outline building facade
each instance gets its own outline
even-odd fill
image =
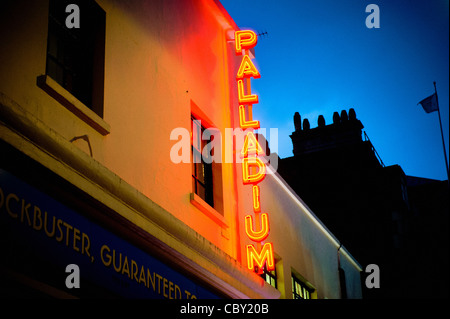
[[[236,74],[242,58],[234,53],[234,35],[239,29],[219,2],[210,0],[180,1],[48,1],[8,1],[2,5],[0,80],[0,203],[2,262],[2,296],[167,298],[172,299],[207,298],[361,298],[360,265],[339,241],[274,171],[260,183],[262,209],[270,212],[270,240],[273,244],[276,264],[275,271],[258,274],[248,269],[244,218],[252,203],[252,193],[242,182],[241,163],[222,161],[208,161],[208,156],[201,156],[205,141],[198,137],[205,132],[218,131],[224,137],[226,129],[239,127]],[[69,278],[74,265],[80,270],[79,289]],[[228,152],[225,140],[215,151]],[[190,141],[187,148],[183,142],[185,137]]]
[[[449,296],[446,288],[448,261],[446,241],[437,238],[448,237],[448,181],[434,181],[407,176],[399,165],[385,166],[364,130],[364,126],[357,117],[354,108],[348,111],[334,112],[333,122],[327,125],[322,114],[317,120],[317,127],[311,128],[308,118],[302,121],[299,112],[294,115],[295,130],[291,136],[294,156],[280,160],[279,173],[294,190],[354,255],[364,268],[372,264],[379,266],[380,276],[380,289],[369,289],[364,285],[363,294],[364,298],[432,298]],[[426,281],[433,292],[421,292],[412,278],[421,278]]]

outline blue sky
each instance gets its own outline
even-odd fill
[[[412,0],[373,0],[369,1],[351,0],[221,0],[222,4],[241,29],[250,29],[260,32],[268,31],[268,35],[260,38],[255,48],[256,64],[261,74],[261,79],[252,79],[252,91],[259,95],[259,103],[254,106],[254,118],[260,120],[262,128],[278,127],[278,152],[281,158],[292,156],[292,144],[289,136],[294,129],[293,114],[298,111],[303,119],[308,118],[312,128],[317,126],[317,116],[323,114],[327,124],[332,123],[333,112],[353,108],[377,151],[386,165],[399,164],[407,175],[443,180],[447,178],[437,111],[427,115],[417,103],[434,92],[433,80],[437,82],[437,87],[447,154],[449,149],[449,0],[420,1]],[[368,29],[365,24],[366,17],[370,14],[365,12],[366,6],[373,3],[380,7],[380,29]]]

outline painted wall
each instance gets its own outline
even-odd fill
[[[190,130],[192,105],[196,105],[208,118],[215,127],[222,129],[229,126],[229,118],[227,114],[229,107],[227,63],[225,45],[225,32],[214,16],[214,4],[207,1],[128,1],[104,2],[104,8],[107,12],[105,90],[105,119],[111,126],[111,134],[104,139],[105,165],[161,206],[219,247],[233,256],[233,238],[226,234],[222,237],[222,228],[191,204],[189,200],[192,187],[191,164],[174,164],[170,159],[170,149],[176,142],[169,139],[172,130],[178,127]],[[232,198],[225,198],[224,203],[225,220],[232,226],[233,219]],[[228,167],[224,167],[224,195],[233,194],[227,187],[232,184]]]
[[[36,85],[38,75],[45,75],[48,19],[48,3],[44,1],[25,2],[21,5],[11,1],[5,4],[1,28],[3,47],[0,79],[1,91],[69,141],[75,136],[88,135],[92,148],[93,158],[169,212],[232,256],[236,257],[236,239],[229,230],[220,226],[191,204],[189,196],[192,190],[191,164],[173,164],[170,159],[170,150],[176,141],[170,141],[171,131],[179,126],[190,130],[190,117],[193,104],[205,115],[212,125],[220,129],[230,127],[228,65],[224,27],[231,27],[225,19],[219,21],[216,16],[221,14],[213,1],[126,1],[102,0],[97,2],[106,13],[105,70],[104,97],[104,120],[110,127],[110,133],[104,136],[85,123]],[[231,165],[222,165],[223,182],[222,197],[224,217],[231,229],[235,220],[234,216]],[[75,144],[88,154],[87,143],[76,140]]]

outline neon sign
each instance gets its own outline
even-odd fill
[[[265,176],[266,170],[265,164],[259,158],[255,156],[250,156],[252,157],[246,157],[242,159],[242,163],[243,183],[246,184],[254,184],[258,183],[263,180]],[[250,168],[255,168],[257,172],[253,172],[255,171],[254,169],[252,173]]]
[[[236,77],[237,79],[241,79],[245,77],[249,77],[260,78],[260,74],[248,55],[244,55]]]
[[[258,103],[258,96],[255,94],[251,94],[245,95],[244,90],[244,83],[242,79],[241,80],[237,80],[238,91],[238,95],[239,103],[242,104],[251,104]],[[250,89],[247,90],[250,91]]]
[[[242,55],[242,50],[247,50],[253,48],[257,43],[257,37],[255,33],[253,31],[249,30],[241,30],[235,32],[235,43],[236,55]],[[248,55],[247,53],[246,51],[246,55]]]
[[[250,239],[256,242],[260,242],[267,238],[269,234],[270,226],[269,228],[268,215],[266,213],[260,214],[261,218],[261,221],[262,225],[260,230],[256,232],[253,228],[253,219],[251,215],[249,215],[245,216],[245,229],[247,234]]]
[[[248,120],[246,117],[246,109],[244,105],[240,105],[239,108],[239,113],[240,127],[243,129],[256,129],[260,128],[260,122],[256,120]]]
[[[275,269],[273,246],[271,242],[262,243],[269,235],[270,229],[268,213],[261,213],[261,207],[260,188],[257,184],[263,180],[266,174],[266,165],[259,157],[265,155],[252,130],[246,134],[243,146],[240,153],[242,160],[242,173],[244,185],[250,184],[252,187],[252,197],[254,218],[252,215],[245,215],[245,231],[249,239],[257,243],[246,245],[247,263],[248,269],[253,270],[257,269],[257,273],[262,274],[265,265],[267,270],[271,271]],[[251,93],[251,87],[250,78],[260,78],[260,74],[251,59],[248,50],[254,47],[257,43],[257,36],[253,31],[247,30],[235,31],[235,51],[236,55],[240,55],[244,52],[236,77],[238,93],[239,109],[239,121],[241,129],[258,129],[260,125],[259,121],[253,120],[252,111],[252,105],[259,102],[258,95]]]

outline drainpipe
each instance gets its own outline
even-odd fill
[[[347,290],[345,277],[345,273],[343,269],[341,268],[340,259],[340,254],[339,252],[342,246],[341,242],[337,250],[338,265],[338,269],[339,281],[340,287],[341,299],[347,299]]]

